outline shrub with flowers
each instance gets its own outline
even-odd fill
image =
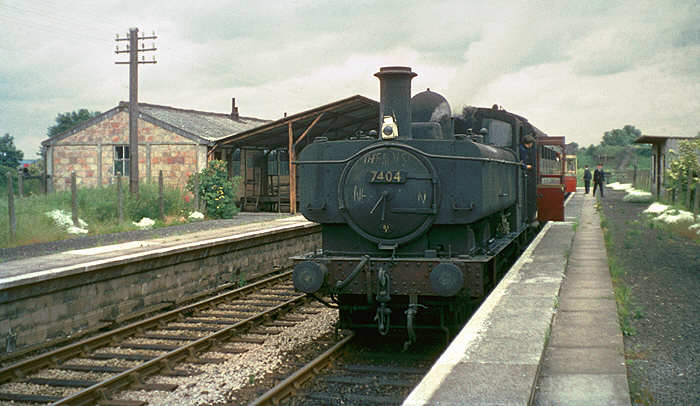
[[[688,192],[693,197],[695,189],[700,181],[700,162],[697,160],[700,155],[700,139],[694,139],[692,140],[686,140],[679,143],[678,151],[670,150],[669,153],[672,157],[670,164],[668,181],[670,188],[677,191],[678,197],[685,197]],[[691,207],[694,202],[695,201],[691,201]],[[690,190],[687,189],[690,185]]]
[[[206,213],[209,218],[231,218],[239,211],[235,205],[236,197],[234,183],[238,182],[235,177],[233,182],[228,179],[228,174],[226,162],[217,160],[209,162],[208,166],[200,172],[192,175],[187,184],[187,189],[194,193],[198,193],[201,202],[205,203],[205,209]],[[194,179],[195,175],[198,179],[199,183],[199,188],[196,192],[194,189]]]

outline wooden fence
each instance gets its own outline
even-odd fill
[[[679,206],[689,211],[691,211],[697,216],[699,212],[700,200],[700,183],[696,182],[694,183],[691,176],[687,176],[687,183],[677,190],[669,186],[668,182],[664,181],[661,186],[663,191],[661,200],[671,204]],[[606,173],[606,179],[608,183],[615,182],[632,184],[635,189],[647,191],[651,191],[652,184],[649,170],[638,170],[632,169],[630,170],[610,171]]]
[[[17,224],[16,211],[16,207],[26,195],[26,190],[25,185],[28,180],[37,179],[41,180],[42,185],[41,192],[47,194],[47,176],[26,176],[21,173],[17,175],[8,172],[7,179],[9,229],[11,241],[16,239]],[[79,226],[78,215],[77,182],[75,172],[71,172],[71,212],[73,224],[77,227]],[[118,218],[121,223],[124,218],[124,194],[122,184],[122,178],[120,175],[117,179],[117,201]],[[164,196],[163,173],[159,171],[158,187],[159,193],[159,213],[160,219],[164,219]],[[195,210],[199,210],[199,203],[198,194],[195,192]],[[198,190],[198,178],[195,176],[195,190]],[[15,182],[17,182],[17,192],[15,192]]]

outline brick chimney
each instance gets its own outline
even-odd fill
[[[238,106],[237,108],[236,106],[236,102],[235,98],[232,98],[232,107],[231,114],[230,116],[232,120],[238,120],[239,118]]]

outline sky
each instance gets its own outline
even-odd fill
[[[273,120],[356,94],[379,100],[378,80],[372,75],[382,66],[410,66],[418,75],[412,82],[413,94],[429,88],[444,95],[456,113],[464,105],[487,106],[497,104],[524,117],[550,135],[561,135],[584,146],[599,143],[604,132],[630,124],[650,135],[695,136],[700,130],[700,4],[697,0],[479,1],[465,0],[443,1],[286,0],[272,1],[207,1],[191,2],[152,0],[147,2],[97,1],[0,0],[0,135],[9,133],[28,159],[34,159],[57,114],[85,108],[103,112],[128,99],[128,65],[117,65],[113,62],[127,59],[125,54],[115,55],[116,34],[124,37],[130,27],[138,27],[142,33],[158,35],[155,42],[157,64],[139,66],[139,101],[197,110],[229,113],[234,96],[241,115]]]

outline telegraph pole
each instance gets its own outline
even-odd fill
[[[138,36],[138,28],[130,28],[129,32],[125,38],[120,38],[118,33],[115,41],[129,41],[126,50],[120,50],[117,44],[115,54],[129,53],[129,62],[118,61],[114,64],[129,64],[129,141],[129,167],[130,171],[129,178],[130,192],[134,197],[138,197],[139,181],[138,156],[138,64],[156,64],[155,55],[151,61],[146,61],[143,55],[141,61],[138,60],[138,52],[156,51],[155,44],[150,48],[146,48],[142,41],[140,49],[138,40],[157,39],[155,32],[150,36]]]

